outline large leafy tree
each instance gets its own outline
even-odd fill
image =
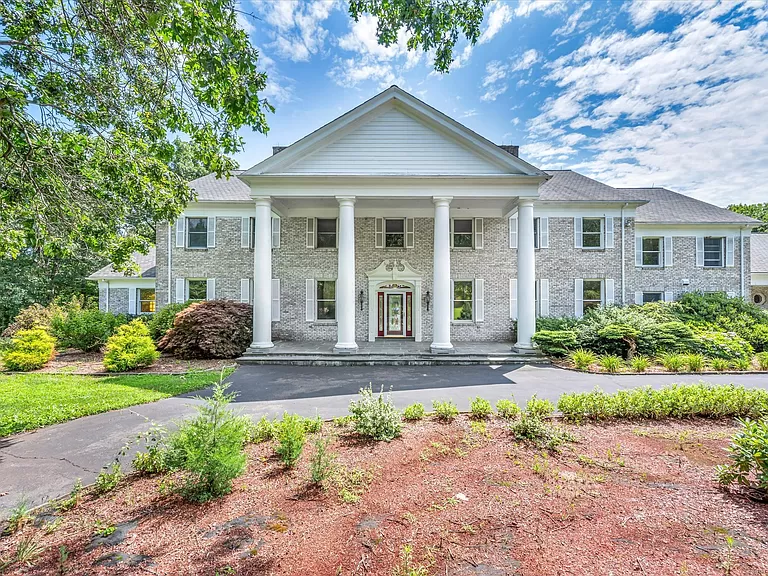
[[[237,10],[235,0],[4,0],[0,5],[0,257],[16,257],[30,251],[49,257],[63,258],[85,251],[110,257],[117,265],[125,264],[134,250],[146,250],[151,242],[153,223],[176,217],[193,196],[184,178],[171,168],[176,150],[168,135],[182,135],[189,143],[188,151],[208,169],[222,175],[235,166],[228,156],[243,147],[238,130],[244,126],[266,133],[265,113],[273,107],[258,95],[266,85],[266,75],[257,69],[258,54],[236,22]]]
[[[385,46],[390,46],[398,42],[400,31],[405,30],[407,38],[407,46],[409,50],[421,49],[434,54],[434,68],[439,72],[447,72],[453,59],[453,51],[460,36],[464,36],[472,44],[476,43],[480,35],[480,29],[484,16],[484,9],[490,0],[350,0],[349,14],[356,20],[365,13],[378,17],[377,36],[378,42]]]
[[[754,227],[752,232],[757,233],[768,233],[768,203],[758,203],[756,204],[736,204],[728,206],[729,210],[760,220],[767,223]]]
[[[184,180],[188,182],[210,173],[204,162],[197,156],[193,145],[178,138],[173,141],[174,148],[174,152],[169,164],[171,170]]]

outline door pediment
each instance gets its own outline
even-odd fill
[[[422,274],[410,266],[407,261],[398,259],[384,259],[378,267],[366,274],[370,281],[377,281],[400,280],[414,282],[422,279]]]

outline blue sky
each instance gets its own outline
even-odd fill
[[[429,54],[406,51],[404,34],[397,45],[385,49],[376,43],[374,18],[351,21],[344,1],[241,0],[240,9],[257,17],[241,17],[241,23],[261,52],[261,65],[270,77],[265,95],[275,107],[268,136],[245,131],[246,149],[236,157],[242,167],[249,167],[270,154],[272,145],[288,145],[395,83],[496,143],[521,145],[521,157],[542,168],[571,168],[615,186],[664,186],[717,204],[768,201],[768,4],[764,1],[698,1],[664,0],[579,2],[552,0],[496,1],[487,6],[480,39],[474,47],[460,40],[450,74],[435,74]]]

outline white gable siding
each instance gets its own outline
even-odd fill
[[[390,109],[332,143],[285,168],[284,173],[377,174],[503,174],[509,171],[462,146],[451,138],[431,128],[412,117],[396,109]]]

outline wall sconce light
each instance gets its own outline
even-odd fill
[[[431,299],[431,294],[429,290],[427,290],[425,294],[425,302],[427,311],[429,311],[430,307]]]
[[[360,307],[361,312],[363,310],[364,302],[364,291],[361,289],[359,293],[358,298],[360,306]]]

